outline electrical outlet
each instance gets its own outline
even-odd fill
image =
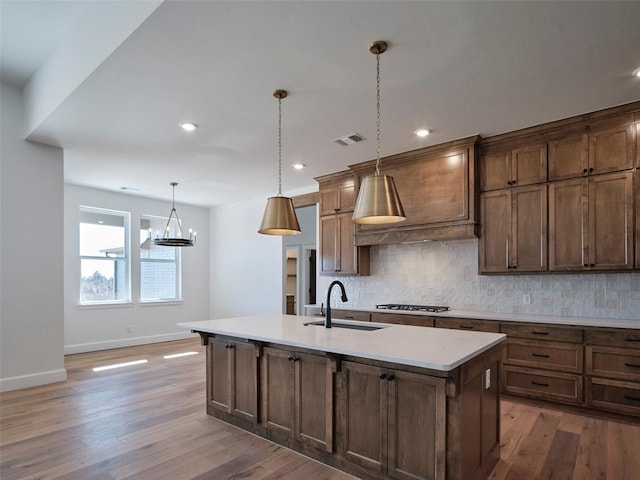
[[[491,385],[491,371],[490,369],[486,369],[485,374],[485,389],[489,389]]]
[[[531,295],[529,294],[523,294],[522,301],[522,303],[526,305],[530,305],[531,303]]]

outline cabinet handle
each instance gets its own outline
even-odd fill
[[[550,385],[547,383],[538,382],[534,381],[531,381],[531,384],[538,386],[547,387]]]
[[[392,374],[389,374],[387,378],[387,381],[393,381],[395,378],[396,377]]]
[[[587,174],[588,172],[587,168],[584,168],[582,172],[583,174]]]
[[[473,330],[475,326],[462,324],[458,326],[462,329]]]
[[[549,335],[549,332],[545,331],[537,331],[533,330],[535,331],[530,332],[535,335]]]
[[[632,342],[640,342],[640,338],[625,338],[625,341]]]
[[[544,354],[532,353],[532,356],[537,357],[545,358],[549,358],[551,356],[547,354]]]
[[[508,185],[512,185],[512,181],[510,180],[508,181],[507,182]]]
[[[594,169],[592,166],[590,169],[589,167],[589,173],[593,173]]]
[[[293,355],[290,355],[288,358],[289,361],[293,361],[294,362],[299,360],[299,358]]]
[[[345,319],[354,319],[354,317],[352,316],[345,315]]]
[[[628,367],[640,368],[640,364],[636,364],[625,362],[625,364],[624,365]]]
[[[511,183],[513,185],[515,185],[517,183],[516,180],[512,180]]]
[[[379,377],[382,381],[383,380],[387,379],[387,374],[383,373],[382,374],[381,373]]]
[[[340,208],[334,208],[334,212],[339,212],[340,210]]]
[[[631,396],[629,395],[625,395],[624,398],[628,400],[636,401],[640,401],[640,397]]]
[[[226,349],[231,349],[235,348],[235,346],[231,344],[228,344],[226,345],[225,346]]]

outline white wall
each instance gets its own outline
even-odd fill
[[[0,185],[0,216],[2,227],[0,231],[0,276],[1,280],[0,301],[0,391],[12,390],[66,379],[63,350],[63,232],[63,153],[61,149],[23,141],[23,118],[22,93],[20,89],[2,83],[0,93]]]
[[[108,306],[96,307],[78,306],[80,264],[78,256],[79,222],[80,205],[131,212],[131,244],[134,246],[141,215],[168,216],[171,205],[169,201],[164,201],[71,185],[64,185],[65,226],[64,231],[64,304],[65,310],[64,337],[65,353],[73,353],[184,338],[192,334],[175,326],[177,322],[207,320],[209,310],[209,212],[206,208],[177,204],[176,208],[184,226],[198,231],[197,243],[193,248],[182,248],[182,302],[169,304],[139,304],[139,269],[132,267],[132,304],[125,306]],[[137,265],[139,261],[139,249],[131,248],[131,265]]]
[[[623,318],[640,320],[640,272],[630,273],[566,274],[482,276],[478,275],[477,239],[456,241],[371,247],[371,275],[367,277],[349,277],[341,278],[346,287],[350,305],[367,307],[382,303],[408,303],[434,305],[447,305],[457,309],[491,312],[595,317],[602,318],[605,326],[607,319]],[[322,276],[318,288],[319,299],[324,298],[326,289],[333,278]],[[342,306],[335,288],[332,294],[332,306]],[[530,294],[531,304],[523,304],[523,294]]]
[[[212,245],[210,263],[210,319],[247,315],[283,313],[284,309],[284,243],[282,237],[257,234],[266,204],[265,197],[210,209],[210,234]]]

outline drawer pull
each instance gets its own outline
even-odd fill
[[[549,358],[551,356],[547,354],[544,354],[532,353],[532,356],[537,357],[545,358]]]
[[[462,324],[460,326],[461,329],[466,329],[470,330],[474,329],[474,326],[470,325]]]
[[[625,341],[632,342],[640,342],[640,338],[625,338]]]
[[[531,381],[531,384],[538,386],[547,387],[550,385],[547,383],[538,382],[534,381]]]
[[[348,319],[354,319],[354,317],[349,315],[345,315],[345,317],[343,318]]]
[[[631,396],[629,395],[625,395],[624,398],[628,400],[636,401],[640,401],[640,397]]]
[[[539,335],[549,335],[549,332],[543,331],[534,331],[536,330],[532,331],[532,334]]]
[[[628,367],[640,368],[640,364],[636,364],[625,362],[625,364],[624,365]]]

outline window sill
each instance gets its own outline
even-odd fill
[[[82,304],[78,304],[78,309],[92,309],[115,308],[130,308],[135,305],[131,302],[115,302],[111,303],[100,303]]]
[[[185,302],[181,299],[177,299],[179,300],[168,300],[164,301],[162,300],[158,300],[140,301],[140,305],[141,307],[150,306],[162,306],[177,305],[181,305]]]

